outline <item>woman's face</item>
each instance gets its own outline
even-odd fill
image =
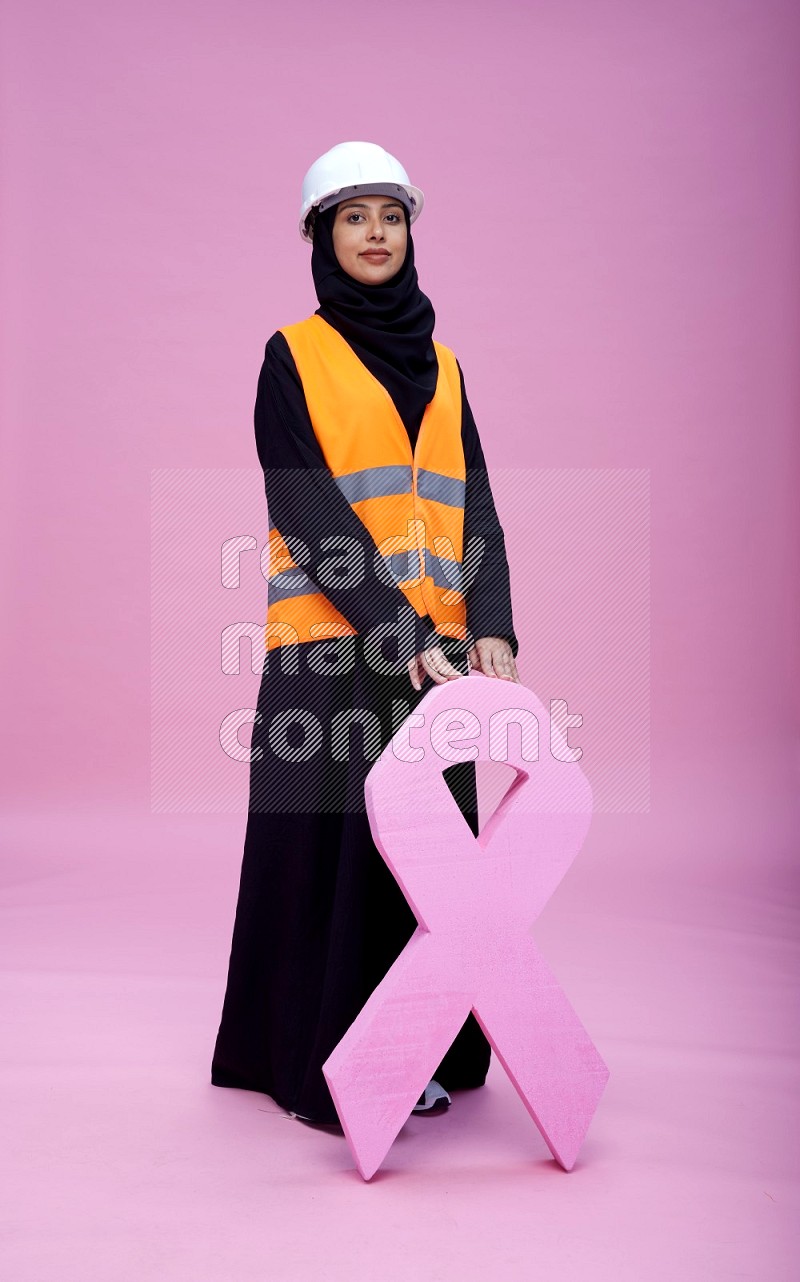
[[[381,284],[392,278],[400,269],[404,261],[407,247],[407,231],[404,206],[384,195],[359,195],[341,202],[336,208],[332,234],[334,251],[341,267],[353,278],[365,284]]]

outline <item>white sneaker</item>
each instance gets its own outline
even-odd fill
[[[425,1113],[439,1113],[449,1107],[451,1103],[451,1097],[441,1085],[433,1078],[426,1087],[412,1111],[414,1114]]]

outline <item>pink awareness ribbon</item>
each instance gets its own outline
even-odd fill
[[[525,686],[475,672],[431,689],[388,744],[366,778],[365,797],[373,838],[420,923],[407,945],[324,1064],[323,1070],[355,1163],[364,1180],[374,1175],[471,1009],[554,1157],[565,1170],[572,1169],[610,1072],[534,942],[530,929],[582,846],[592,815],[592,792],[567,743],[536,696]],[[457,807],[441,772],[456,760],[504,761],[517,770],[516,778],[477,840]]]

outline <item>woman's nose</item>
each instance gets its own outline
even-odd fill
[[[379,217],[372,220],[368,230],[368,238],[373,239],[384,239],[383,223]]]

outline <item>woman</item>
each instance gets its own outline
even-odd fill
[[[397,161],[375,144],[345,142],[315,161],[304,181],[300,234],[312,243],[312,271],[319,307],[310,319],[277,331],[266,345],[255,407],[255,431],[271,520],[267,647],[253,734],[249,811],[225,997],[212,1065],[212,1084],[263,1091],[303,1121],[337,1122],[321,1066],[415,930],[416,920],[372,841],[364,800],[364,778],[384,746],[433,683],[459,679],[474,665],[490,676],[518,681],[505,547],[460,369],[451,351],[433,342],[434,308],[419,288],[411,229],[424,199]],[[483,1085],[489,1062],[489,1044],[471,1014],[414,1111],[436,1111],[450,1104],[450,1090]],[[474,763],[447,768],[448,787],[475,835],[478,829]]]

